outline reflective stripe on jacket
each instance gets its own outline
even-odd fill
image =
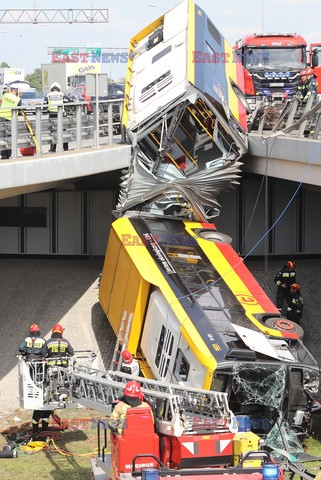
[[[27,356],[42,356],[42,350],[46,342],[44,338],[40,337],[36,337],[28,336],[21,343],[19,348],[19,352]]]
[[[54,92],[50,92],[46,95],[48,104],[48,111],[51,113],[57,113],[58,111],[58,105],[63,105],[63,99],[64,95],[62,92],[52,91]]]
[[[12,93],[5,93],[2,97],[2,103],[0,109],[0,117],[10,120],[12,119],[12,108],[13,108],[17,107],[20,101],[19,97]]]

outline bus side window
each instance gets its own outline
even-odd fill
[[[180,349],[178,349],[174,366],[174,375],[177,381],[183,381],[181,382],[187,381],[190,366],[188,362]]]

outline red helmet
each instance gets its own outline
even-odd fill
[[[314,72],[312,68],[311,67],[307,67],[305,70],[305,75],[310,76],[310,75],[314,75]]]
[[[127,396],[137,398],[141,398],[141,389],[140,384],[135,380],[133,380],[128,382],[127,383],[123,392],[125,396]]]
[[[35,332],[40,332],[40,329],[38,325],[36,324],[32,324],[29,329],[29,331],[30,333]]]
[[[297,283],[293,283],[290,287],[290,289],[296,291],[296,292],[300,292],[300,288],[301,288],[299,284]]]
[[[123,362],[128,364],[132,362],[133,358],[132,354],[127,350],[124,350],[122,353]]]
[[[63,327],[59,324],[55,324],[52,329],[52,333],[58,333],[63,334]]]
[[[307,72],[307,69],[303,69],[300,73],[300,77],[305,76],[307,75],[306,70]]]
[[[286,265],[290,270],[294,270],[296,267],[296,266],[295,262],[289,260]]]

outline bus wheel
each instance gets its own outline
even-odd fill
[[[302,327],[296,323],[285,318],[281,317],[282,318],[276,317],[274,318],[268,318],[265,322],[265,324],[269,327],[285,332],[297,333],[301,339],[304,335],[304,331]]]

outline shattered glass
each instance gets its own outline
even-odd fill
[[[303,382],[304,390],[314,398],[318,392],[319,386],[319,376],[318,372],[310,370],[304,370],[304,377]]]
[[[281,450],[293,455],[297,455],[304,451],[302,445],[299,440],[295,432],[291,429],[289,425],[285,420],[281,422],[276,422],[267,436],[264,442],[264,446],[268,446],[274,450],[278,450],[275,455],[281,454]]]
[[[235,395],[241,405],[247,405],[252,404],[263,405],[277,409],[280,409],[284,397],[285,381],[286,379],[284,366],[267,364],[250,364],[235,364],[233,371],[232,389]]]

